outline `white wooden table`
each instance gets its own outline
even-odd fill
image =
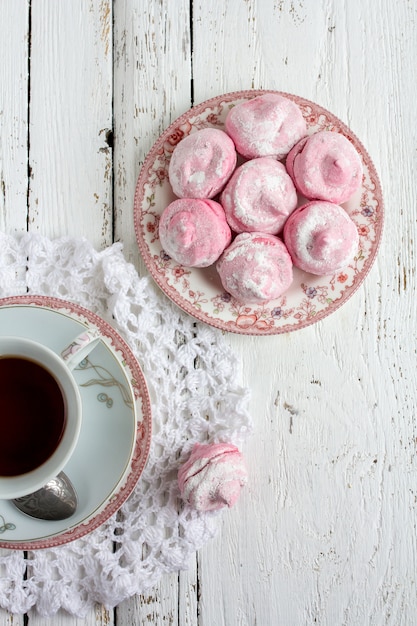
[[[162,130],[189,107],[217,94],[249,88],[275,89],[301,95],[322,105],[343,120],[363,142],[373,159],[383,185],[386,212],[385,235],[377,260],[363,286],[341,309],[324,320],[301,331],[265,338],[231,335],[226,337],[242,361],[241,383],[252,388],[251,409],[256,430],[244,449],[252,478],[236,507],[223,516],[219,535],[194,557],[187,572],[165,576],[149,596],[131,598],[111,612],[99,606],[83,621],[60,613],[49,621],[32,612],[27,616],[11,615],[0,609],[0,625],[150,624],[215,626],[336,625],[417,625],[416,568],[417,471],[416,372],[416,299],[415,252],[417,208],[417,130],[416,114],[417,4],[412,0],[380,1],[296,0],[80,0],[0,0],[0,230],[10,233],[32,230],[54,238],[66,234],[86,237],[99,249],[122,240],[125,254],[142,273],[146,272],[134,236],[132,207],[135,182],[145,156]]]

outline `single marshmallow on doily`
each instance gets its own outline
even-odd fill
[[[237,168],[223,190],[219,200],[225,211],[227,220],[230,226],[236,233],[256,231],[266,233],[277,234],[281,231],[288,216],[297,206],[297,194],[294,185],[283,164],[272,157],[261,157],[247,161]]]
[[[243,156],[249,159],[264,156],[274,156],[279,159],[285,157],[293,146],[306,134],[307,130],[306,122],[298,105],[290,99],[275,93],[266,93],[235,105],[229,112],[225,120],[225,129],[235,143],[237,151]]]
[[[205,512],[219,510],[227,506],[232,507],[238,499],[241,489],[247,482],[247,471],[242,454],[236,446],[227,443],[209,444],[201,444],[195,443],[190,458],[180,468],[178,474],[178,483],[181,495],[186,502],[196,510]]]
[[[274,235],[257,232],[238,234],[216,263],[216,267],[225,291],[244,304],[262,304],[279,297],[289,288],[293,280],[293,263],[284,243]]]
[[[213,200],[184,198],[175,200],[164,209],[159,222],[159,235],[161,244],[166,253],[178,263],[190,267],[207,267],[216,261],[231,241],[231,231],[227,223],[224,211],[221,205]]]
[[[302,139],[292,148],[287,157],[286,164],[287,170],[298,190],[308,199],[314,199],[325,200],[339,204],[347,201],[361,185],[363,169],[360,157],[353,145],[345,136],[340,133],[331,131],[321,131]]]
[[[328,275],[341,270],[352,261],[359,245],[359,234],[356,226],[343,207],[326,201],[313,201],[300,207],[290,215],[284,227],[284,241],[290,254],[294,264],[298,268],[316,275]]]
[[[192,198],[212,198],[220,191],[231,175],[236,165],[237,159],[236,149],[232,140],[223,130],[212,128],[205,128],[192,133],[180,141],[177,145],[170,160],[168,173],[171,186],[176,196]]]

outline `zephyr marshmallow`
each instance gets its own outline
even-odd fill
[[[226,218],[230,226],[235,233],[260,231],[265,233],[276,234],[280,232],[288,216],[297,207],[297,193],[293,183],[283,164],[272,157],[260,157],[248,161],[236,169],[223,191],[220,198],[220,202],[225,210]]]
[[[180,468],[178,474],[178,483],[181,495],[188,504],[198,511],[215,511],[227,507],[233,506],[239,497],[241,490],[247,483],[247,471],[242,454],[235,445],[226,443],[208,444],[201,444],[195,443],[190,458]]]
[[[243,233],[239,234],[221,256],[216,265],[224,289],[240,302],[250,304],[262,304],[279,297],[288,289],[293,280],[293,264],[290,256],[283,242],[277,236],[256,232],[258,233]]]
[[[215,262],[231,241],[231,230],[227,223],[224,211],[220,204],[210,199],[191,199],[186,198],[175,200],[165,208],[160,218],[159,227],[159,234],[160,242],[165,252],[178,263],[190,267],[207,267]]]
[[[212,128],[205,128],[190,134],[178,143],[172,154],[168,169],[169,181],[176,196],[180,198],[212,198],[219,193],[235,169],[237,158],[236,150],[233,141],[223,130]]]
[[[308,137],[303,139],[293,147],[287,157],[286,164],[287,170],[293,180],[296,187],[303,196],[308,199],[318,199],[340,204],[347,201],[361,185],[363,169],[359,155],[351,142],[341,133],[330,131],[320,131]]]
[[[278,159],[284,158],[295,144],[308,132],[306,122],[298,105],[290,99],[275,93],[266,93],[235,105],[229,112],[225,120],[225,130],[233,140],[239,153],[248,159],[264,156],[274,156]]]
[[[357,227],[343,207],[326,201],[313,201],[296,209],[288,219],[284,227],[284,241],[295,266],[304,271],[318,275],[329,275],[341,270],[351,262],[358,250],[359,238]]]

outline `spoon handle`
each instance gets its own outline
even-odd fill
[[[81,361],[87,357],[90,352],[94,349],[101,339],[100,334],[95,330],[86,330],[80,334],[65,348],[61,351],[61,356],[70,370],[73,370]]]

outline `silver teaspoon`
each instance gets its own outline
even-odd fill
[[[44,487],[32,493],[12,500],[15,506],[22,512],[34,518],[51,521],[56,521],[65,519],[71,516],[75,511],[77,507],[78,500],[76,492],[70,480],[64,472],[60,472],[57,476],[49,481]]]

